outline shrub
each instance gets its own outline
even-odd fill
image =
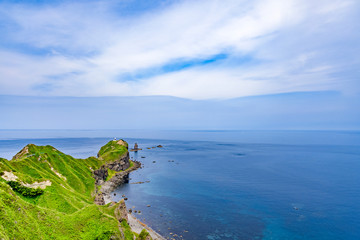
[[[114,234],[114,233],[110,231],[105,231],[107,232],[104,232],[99,235],[94,239],[96,240],[107,240],[111,239]]]
[[[15,181],[7,181],[7,184],[15,191],[26,197],[30,197],[33,198],[38,196],[44,193],[44,190],[43,190],[39,188],[33,189],[35,188],[29,188],[22,185],[19,182]]]
[[[136,239],[137,240],[146,240],[146,238],[150,235],[144,228]]]

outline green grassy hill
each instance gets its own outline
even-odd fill
[[[93,171],[108,163],[117,159],[128,153],[127,144],[122,142],[111,141],[99,150],[98,158],[92,157],[85,159],[76,159],[59,151],[51,146],[38,146],[30,144],[25,147],[11,161],[0,158],[0,239],[129,239],[133,239],[124,222],[120,223],[116,218],[114,212],[118,204],[111,204],[100,206],[94,204],[95,180],[93,176]],[[9,180],[18,181],[25,190],[35,188],[39,186],[43,188],[43,193],[35,197],[25,196],[19,191],[9,185]]]

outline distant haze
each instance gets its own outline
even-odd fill
[[[0,119],[1,129],[180,129],[202,129],[206,130],[231,129],[325,129],[360,129],[360,102],[357,96],[344,96],[335,92],[308,92],[306,93],[297,93],[248,97],[225,100],[191,100],[172,97],[157,96],[149,97],[94,97],[86,98],[64,97],[28,97],[0,96],[0,110],[3,114]]]

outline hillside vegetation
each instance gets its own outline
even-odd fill
[[[128,149],[128,145],[125,141],[121,140],[118,141],[111,141],[106,144],[107,145],[102,146],[98,153],[98,158],[101,160],[108,162],[114,161],[120,158],[118,157],[121,156],[127,153]]]
[[[127,223],[119,221],[114,214],[117,204],[109,204],[102,206],[94,204],[95,179],[93,177],[93,171],[108,163],[121,157],[128,152],[127,145],[124,141],[120,142],[111,141],[99,150],[99,158],[91,157],[84,159],[76,159],[59,151],[51,146],[38,146],[30,144],[23,148],[12,160],[0,159],[0,239],[111,239],[132,239],[133,233],[124,234]],[[29,192],[25,189],[33,189],[40,194],[35,195],[23,195],[22,191]]]

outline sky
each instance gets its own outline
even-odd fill
[[[106,125],[110,128],[138,128],[138,119],[145,115],[147,120],[139,124],[144,128],[189,129],[360,129],[359,105],[360,101],[360,2],[356,0],[202,0],[168,0],[160,1],[118,0],[44,1],[40,0],[20,1],[0,1],[0,111],[6,114],[0,121],[0,129],[21,128],[104,128],[101,119],[88,120],[84,125],[84,117],[101,111],[104,118],[122,118],[117,124]],[[28,119],[25,123],[19,119],[20,112],[27,112]],[[56,121],[65,115],[74,115],[71,121]],[[45,121],[41,117],[45,110],[53,115]],[[114,107],[105,111],[106,106]]]

